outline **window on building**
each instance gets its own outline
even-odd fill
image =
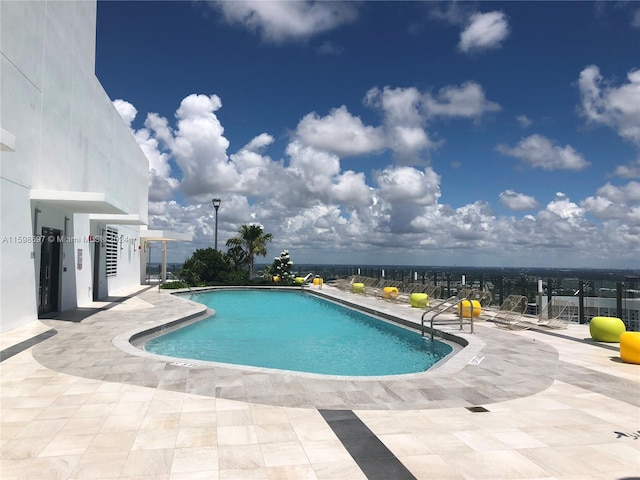
[[[117,275],[118,245],[118,230],[113,228],[107,227],[106,234],[106,276],[113,276]]]

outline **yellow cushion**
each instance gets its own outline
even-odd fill
[[[614,317],[597,316],[592,318],[589,324],[589,328],[592,339],[601,342],[610,342],[614,343],[619,342],[620,336],[626,329],[624,324],[621,319]]]
[[[397,297],[399,293],[397,287],[390,287],[388,286],[383,288],[382,297],[385,298],[391,299]]]
[[[364,287],[365,289],[364,283],[353,283],[352,286],[352,292],[355,293],[364,293]]]
[[[620,357],[624,363],[640,364],[640,332],[622,332],[619,337],[620,345]]]
[[[425,308],[429,306],[428,294],[424,293],[412,293],[410,296],[410,303],[411,307],[416,308]]]
[[[478,300],[471,300],[471,304],[469,300],[463,300],[458,306],[458,312],[461,313],[463,318],[470,318],[471,314],[471,306],[473,307],[473,316],[476,317],[481,314],[481,306]]]

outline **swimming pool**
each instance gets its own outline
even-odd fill
[[[215,315],[144,342],[144,349],[149,352],[174,357],[311,373],[346,376],[371,376],[413,373],[425,371],[452,351],[452,346],[425,338],[415,332],[301,291],[267,290],[244,290],[216,290],[192,296],[191,300],[204,304],[216,311]]]

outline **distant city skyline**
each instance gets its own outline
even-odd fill
[[[265,263],[287,248],[295,263],[486,266],[584,268],[640,268],[640,5],[630,2],[229,2],[98,2],[96,74],[150,161],[149,228],[193,232],[194,242],[169,244],[169,261],[180,263],[196,248],[213,247],[215,222],[211,198],[221,198],[218,232],[220,249],[242,224],[258,223],[275,236]]]
[[[629,268],[611,269],[589,268],[516,267],[467,266],[461,265],[438,266],[434,265],[398,265],[354,264],[334,264],[294,263],[293,270],[297,273],[306,273],[323,274],[327,272],[335,271],[338,276],[357,274],[373,276],[380,277],[382,269],[388,278],[405,274],[409,272],[428,275],[438,274],[441,280],[443,274],[451,274],[452,281],[461,281],[461,275],[465,275],[470,279],[476,279],[479,275],[483,275],[487,278],[494,276],[503,276],[507,278],[521,278],[522,275],[545,280],[549,278],[554,279],[566,279],[605,282],[631,282],[631,286],[640,286],[640,269]],[[161,262],[149,262],[151,268],[148,273],[159,273],[161,268]],[[182,266],[183,262],[168,262],[168,271],[174,272]],[[273,262],[266,261],[256,261],[255,267],[259,270]]]

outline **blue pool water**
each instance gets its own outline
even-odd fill
[[[216,315],[147,341],[144,348],[149,352],[176,357],[323,374],[350,376],[366,376],[404,374],[424,371],[453,350],[449,345],[423,337],[419,334],[300,291],[252,290],[220,290],[200,294],[190,299],[214,308]]]

